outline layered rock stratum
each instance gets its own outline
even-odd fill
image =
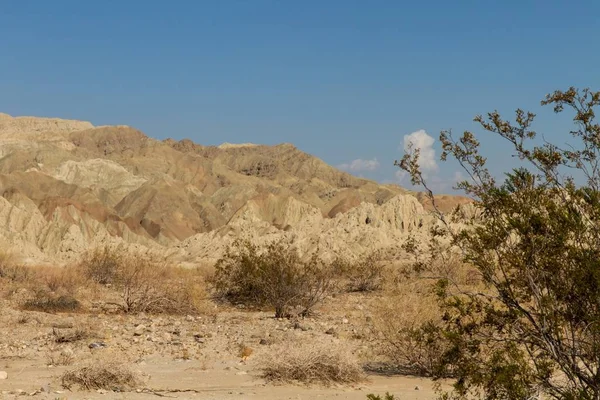
[[[383,250],[391,256],[396,253],[406,236],[426,230],[432,220],[427,210],[429,206],[422,196],[408,191],[396,185],[384,185],[343,172],[289,144],[272,146],[225,143],[219,146],[203,146],[188,140],[156,140],[129,126],[94,126],[88,122],[50,118],[18,117],[0,114],[0,247],[10,250],[27,263],[64,262],[75,259],[88,249],[105,245],[124,246],[136,251],[149,252],[181,262],[215,261],[233,239],[244,238],[260,243],[283,239],[306,253],[317,250],[327,257],[356,255],[375,250]],[[447,210],[470,200],[453,196],[440,197],[440,203]]]

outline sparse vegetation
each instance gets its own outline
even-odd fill
[[[192,270],[186,270],[168,265],[165,261],[155,260],[146,255],[133,255],[117,249],[104,248],[90,252],[82,261],[80,267],[89,279],[96,283],[110,287],[118,292],[121,301],[115,305],[126,313],[138,313],[142,312],[172,314],[196,314],[202,309],[202,304],[206,299],[206,294],[200,276]]]
[[[77,327],[79,328],[71,329],[66,331],[59,328],[53,328],[53,335],[55,343],[68,343],[75,342],[89,338],[91,336],[91,332],[87,329],[81,327]]]
[[[284,317],[289,316],[296,310],[296,314],[305,315],[333,289],[333,276],[331,268],[321,263],[316,256],[311,258],[307,262],[302,260],[294,249],[281,242],[274,242],[262,249],[249,242],[238,241],[228,248],[224,256],[216,264],[213,282],[218,294],[223,297],[233,302],[259,306],[269,306],[275,308],[275,317]]]
[[[0,277],[8,280],[12,282],[23,282],[27,281],[30,277],[32,272],[29,268],[19,265],[16,261],[14,256],[9,251],[0,250]]]
[[[448,343],[440,333],[441,319],[438,306],[433,295],[423,291],[423,285],[403,285],[404,293],[395,294],[391,293],[386,294],[376,308],[373,320],[373,326],[375,334],[374,348],[375,352],[384,358],[389,369],[398,373],[428,377],[435,376],[448,376],[450,372],[443,363],[443,358],[449,347]]]
[[[53,366],[65,366],[72,365],[74,361],[74,356],[72,350],[58,349],[55,348],[50,350],[47,356],[47,364]]]
[[[341,277],[345,278],[343,285],[345,290],[351,292],[368,292],[380,290],[384,281],[385,266],[381,259],[381,257],[378,253],[374,252],[363,256],[356,260],[351,261],[340,258],[336,259],[333,264],[333,268],[338,271]]]
[[[273,348],[272,353],[263,360],[262,375],[266,380],[273,382],[298,382],[308,384],[317,384],[328,385],[338,383],[345,384],[359,382],[364,379],[364,373],[359,363],[347,350],[339,346],[306,344],[297,344],[293,346],[287,345],[283,348]]]
[[[95,362],[78,368],[66,371],[61,377],[61,382],[62,386],[69,390],[76,385],[83,390],[96,390],[101,389],[122,391],[131,390],[141,383],[138,375],[125,366],[114,362]]]
[[[396,400],[396,397],[388,392],[387,391],[383,398],[380,395],[370,394],[367,395],[367,399],[370,400]]]
[[[33,297],[25,301],[23,305],[23,310],[32,310],[50,313],[63,312],[71,312],[79,310],[81,306],[81,303],[73,297],[67,294],[57,294],[44,289],[40,289],[35,292]]]
[[[122,267],[126,253],[122,250],[117,248],[112,248],[108,246],[93,249],[84,254],[80,263],[80,267],[86,277],[91,280],[99,284],[104,285],[113,284],[119,271]]]

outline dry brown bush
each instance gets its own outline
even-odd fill
[[[273,347],[272,352],[263,357],[262,375],[267,381],[281,383],[298,382],[308,384],[320,384],[324,385],[357,383],[365,379],[364,371],[358,362],[346,348],[324,344],[305,343],[292,346],[288,343],[284,346]]]
[[[28,294],[22,301],[22,309],[29,310],[41,311],[50,313],[61,312],[72,312],[80,309],[81,305],[76,296],[77,291],[85,282],[76,269],[68,267],[40,266],[21,266],[22,271],[28,271],[21,273],[24,278],[19,281],[12,281],[15,286],[26,289]]]
[[[85,284],[85,279],[76,268],[70,267],[39,267],[34,270],[35,281],[41,281],[51,292],[75,295],[79,287],[86,285]]]
[[[136,313],[141,312],[175,314],[198,314],[200,303],[206,295],[201,284],[192,280],[191,272],[188,277],[177,276],[177,272],[181,275],[183,271],[177,271],[162,262],[157,262],[145,257],[125,258],[118,271],[115,280],[115,286],[119,290],[122,301],[121,306],[126,313]]]
[[[418,294],[413,296],[390,297],[376,312],[373,321],[374,328],[376,332],[375,350],[377,354],[384,357],[386,365],[397,372],[422,376],[432,376],[440,367],[442,358],[448,348],[446,343],[439,335],[439,313],[431,315],[435,308],[429,304],[427,300]]]
[[[114,303],[119,309],[126,313],[137,313],[141,312],[171,314],[198,314],[208,310],[208,298],[201,274],[194,270],[170,266],[166,261],[155,259],[148,255],[131,254],[121,249],[112,249],[106,247],[89,252],[85,255],[79,265],[79,270],[91,281],[110,288],[118,293],[119,301]]]
[[[84,254],[79,266],[85,276],[89,279],[99,284],[105,285],[114,283],[114,281],[126,255],[126,254],[122,249],[105,246],[106,247],[92,249]]]
[[[114,362],[99,362],[97,361],[75,369],[66,371],[61,377],[61,382],[62,386],[69,390],[76,385],[83,390],[96,390],[101,389],[122,391],[131,390],[140,384],[140,380],[139,376],[124,365]]]
[[[356,260],[349,260],[341,258],[337,258],[333,263],[333,267],[339,274],[344,282],[342,282],[343,290],[351,292],[367,292],[380,290],[382,288],[384,281],[385,266],[378,253],[374,252],[363,256]]]
[[[377,355],[382,356],[388,365],[399,372],[424,376],[448,376],[453,372],[447,367],[442,367],[442,358],[449,349],[449,343],[441,333],[442,316],[434,284],[442,280],[452,286],[452,290],[468,290],[481,285],[479,277],[470,266],[462,262],[457,255],[451,253],[448,257],[423,260],[397,267],[399,273],[395,282],[382,296],[382,300],[375,309],[373,319],[373,328],[376,339],[373,347]]]
[[[0,250],[0,277],[9,281],[18,283],[27,281],[32,277],[33,272],[30,268],[18,264],[16,259],[13,254],[7,251]]]

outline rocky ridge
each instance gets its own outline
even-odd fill
[[[408,233],[422,232],[432,222],[422,198],[394,185],[383,185],[342,172],[288,144],[269,146],[251,144],[211,146],[202,146],[189,140],[155,140],[128,126],[94,127],[90,122],[30,117],[13,117],[0,113],[0,247],[16,250],[23,261],[31,263],[68,261],[76,258],[89,247],[105,245],[123,245],[137,251],[161,254],[177,261],[193,263],[217,258],[228,244],[236,238],[246,238],[258,242],[285,239],[306,253],[318,248],[325,256],[361,254],[368,251],[383,249],[393,256]],[[441,198],[446,209],[469,200],[448,196]]]

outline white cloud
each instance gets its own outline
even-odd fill
[[[403,143],[403,147],[404,151],[408,151],[411,143],[414,149],[420,149],[419,164],[425,177],[428,173],[434,173],[438,171],[438,167],[435,154],[435,150],[433,147],[435,140],[432,136],[428,135],[425,130],[419,130],[404,136]]]
[[[419,149],[419,165],[423,176],[429,188],[436,194],[448,193],[453,191],[456,184],[468,178],[460,170],[452,171],[445,170],[439,175],[440,169],[437,162],[436,153],[434,147],[435,139],[424,130],[420,130],[404,135],[402,145],[399,149],[407,153],[411,144],[413,149]],[[410,184],[410,175],[402,169],[398,169],[395,173],[395,182],[399,184]],[[422,187],[414,187],[418,190],[422,190]]]
[[[339,169],[352,172],[373,171],[379,168],[380,164],[376,157],[371,160],[355,159],[349,163],[345,163],[338,166]]]

